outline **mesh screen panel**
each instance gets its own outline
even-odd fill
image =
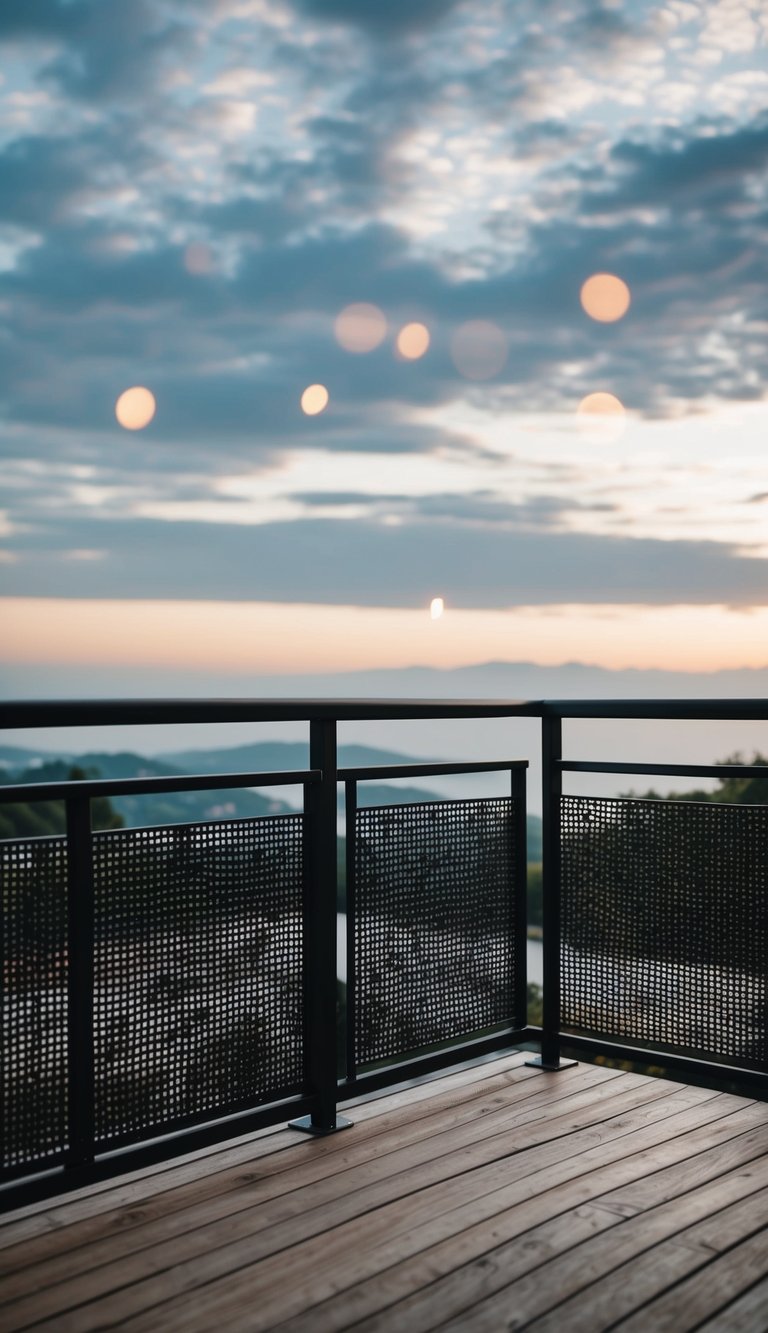
[[[6,1168],[44,1161],[67,1147],[67,853],[63,837],[0,841],[0,879],[3,909],[2,952],[3,986],[1,1067],[3,1088],[2,1166]]]
[[[179,1121],[222,1114],[238,1106],[268,1100],[299,1087],[304,1075],[303,1038],[302,815],[284,815],[204,824],[123,830],[94,835],[96,910],[95,988],[96,1141],[145,1136]]]
[[[768,807],[569,797],[562,797],[562,1019],[564,1027],[746,1065],[766,1065],[766,976],[768,920]]]
[[[357,1063],[364,1064],[478,1031],[511,1019],[513,1006],[514,958],[513,934],[514,804],[511,798],[447,801],[357,809],[355,827],[355,1051]]]

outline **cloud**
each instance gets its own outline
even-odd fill
[[[379,4],[372,0],[298,0],[298,8],[309,17],[332,22],[349,24],[381,37],[389,37],[430,28],[444,19],[456,8],[458,0],[421,0],[415,4],[410,0],[390,0],[385,4]]]
[[[110,102],[126,98],[133,101],[154,87],[166,61],[178,62],[195,46],[198,36],[191,26],[165,17],[161,7],[148,0],[132,0],[126,4],[105,4],[100,0],[23,0],[23,4],[6,6],[0,14],[0,42],[51,37],[57,41],[57,51],[44,67],[44,76],[70,96],[98,102]]]
[[[538,495],[517,503],[506,500],[490,489],[467,494],[439,493],[418,496],[357,491],[297,492],[288,497],[310,509],[351,507],[392,514],[402,514],[410,517],[440,519],[456,519],[463,523],[502,524],[509,527],[536,528],[559,524],[571,513],[613,513],[617,507],[609,502],[584,503],[555,495]]]
[[[78,32],[85,17],[90,14],[92,3],[62,3],[58,0],[25,0],[22,4],[10,4],[0,9],[0,39],[10,39],[49,36],[69,38]]]
[[[749,194],[751,176],[763,173],[768,165],[768,120],[762,114],[754,123],[740,126],[706,123],[691,137],[684,137],[679,130],[668,132],[660,142],[627,141],[613,145],[610,163],[615,170],[612,187],[587,196],[585,204],[592,212],[643,206],[689,211],[700,208],[715,199],[728,208]]]
[[[569,413],[587,392],[607,388],[640,416],[701,412],[717,400],[751,401],[765,397],[768,122],[735,48],[718,71],[718,92],[709,94],[710,75],[688,73],[704,17],[678,23],[679,41],[667,50],[658,13],[579,0],[475,7],[449,0],[375,5],[343,0],[302,0],[290,10],[250,0],[218,5],[152,0],[113,6],[101,0],[29,0],[0,9],[11,87],[55,87],[50,103],[32,108],[24,135],[10,127],[0,147],[0,357],[5,456],[41,467],[22,509],[31,544],[13,575],[32,578],[34,541],[43,540],[56,504],[55,466],[91,468],[89,486],[126,510],[155,486],[163,503],[211,501],[219,477],[256,471],[293,454],[435,454],[447,450],[475,468],[461,496],[435,471],[435,494],[414,497],[389,480],[381,497],[356,500],[358,479],[332,503],[367,514],[324,526],[319,489],[296,492],[309,516],[252,537],[268,566],[267,534],[292,570],[305,535],[322,548],[334,526],[371,583],[387,505],[414,561],[418,539],[441,548],[453,523],[475,552],[485,529],[527,563],[542,531],[563,542],[597,513],[582,477],[570,497],[526,498],[518,489],[478,490],[483,422],[490,440],[505,439],[489,467],[508,465],[507,439],[532,463],[537,440],[513,435],[518,412]],[[456,327],[473,318],[499,324],[510,350],[498,376],[477,386],[460,378],[449,349]],[[381,305],[390,326],[387,341],[371,356],[349,356],[334,341],[333,319],[343,305],[360,299]],[[620,326],[598,326],[585,318],[577,297],[584,278],[600,269],[620,273],[632,287],[632,309]],[[134,383],[147,383],[157,396],[158,414],[146,434],[127,440],[114,425],[114,399]],[[407,365],[393,353],[398,326],[415,318],[427,324],[433,339],[424,360]],[[313,381],[329,386],[330,408],[311,422],[299,413],[299,393]],[[741,557],[722,548],[702,553],[702,570],[734,570]],[[211,266],[192,274],[183,261],[190,240],[210,247]],[[185,528],[159,522],[150,543],[176,550]],[[102,549],[86,518],[66,549]],[[638,542],[615,549],[619,566],[651,556]],[[122,584],[109,556],[86,576]],[[687,98],[672,104],[663,91],[682,85]],[[587,569],[587,546],[580,546],[573,567]],[[212,581],[226,595],[228,565]],[[143,542],[145,529],[119,529]]]
[[[364,520],[335,521],[318,519],[247,526],[142,520],[108,521],[95,517],[72,524],[52,521],[44,534],[18,534],[8,546],[19,559],[7,570],[6,593],[21,596],[177,598],[303,602],[411,607],[425,605],[438,589],[456,607],[500,608],[537,603],[768,605],[768,561],[740,553],[733,545],[704,541],[659,541],[563,532],[508,530],[500,526],[414,520],[397,527]],[[61,553],[77,548],[105,552],[101,560],[62,564]]]

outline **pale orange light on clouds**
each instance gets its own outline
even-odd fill
[[[580,294],[581,305],[587,315],[599,322],[609,323],[619,321],[627,312],[631,302],[630,288],[619,276],[606,273],[597,273],[588,278],[582,286]]]
[[[115,407],[115,415],[120,425],[129,430],[140,430],[146,427],[154,417],[156,410],[156,401],[151,391],[144,386],[133,386],[122,393],[117,400]]]
[[[500,372],[506,362],[508,346],[506,336],[498,326],[486,320],[473,320],[460,325],[451,338],[450,349],[453,362],[460,374],[468,379],[480,381],[493,378]]]
[[[397,335],[396,346],[399,353],[404,359],[413,360],[421,358],[427,351],[430,345],[430,332],[423,323],[413,322],[402,327]]]
[[[577,420],[581,431],[597,442],[611,443],[621,438],[626,427],[626,414],[624,406],[616,396],[607,392],[599,391],[587,395],[579,404],[577,410]]]
[[[367,353],[379,346],[386,336],[387,330],[387,321],[382,311],[373,304],[360,302],[351,304],[344,308],[336,318],[334,325],[335,335],[340,345],[347,351],[358,354]]]
[[[317,415],[325,409],[329,401],[329,394],[327,388],[321,384],[314,384],[307,387],[301,395],[301,409],[307,415]]]
[[[321,672],[420,665],[450,667],[491,660],[526,660],[544,665],[562,663],[575,657],[610,668],[660,668],[672,670],[711,670],[768,665],[768,608],[740,614],[723,607],[588,606],[522,607],[507,611],[455,609],[443,618],[439,635],[422,606],[410,610],[303,604],[119,601],[0,598],[4,634],[0,648],[0,663],[165,668],[182,674],[186,670],[214,670],[224,674]]]

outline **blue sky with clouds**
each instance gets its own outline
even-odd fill
[[[156,599],[421,608],[439,591],[449,607],[480,611],[527,605],[768,607],[766,430],[768,175],[768,9],[745,0],[655,3],[585,0],[388,0],[6,0],[0,13],[0,397],[4,484],[0,510],[0,578],[7,597]],[[466,378],[455,365],[456,332],[468,321],[490,321],[500,332],[503,366],[484,379]],[[349,302],[373,302],[387,317],[387,338],[367,355],[347,352],[334,337],[334,319]],[[590,321],[578,302],[582,282],[601,271],[621,275],[633,294],[629,314],[615,325]],[[622,438],[595,438],[577,419],[578,403],[593,391],[614,393],[628,411]],[[117,396],[136,383],[153,390],[157,416],[143,432],[123,432],[114,417]],[[414,320],[430,329],[431,348],[415,362],[396,355],[397,330]],[[315,381],[328,386],[329,408],[314,418],[301,413],[301,391]]]

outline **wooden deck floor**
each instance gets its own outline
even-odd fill
[[[329,1333],[333,1330],[496,1330],[516,1328],[592,1333],[617,1326],[626,1330],[723,1333],[768,1329],[768,1104],[584,1064],[555,1075],[526,1068],[523,1055],[513,1055],[367,1102],[353,1110],[354,1129],[317,1141],[281,1128],[11,1216],[0,1227],[0,1328],[72,1330],[255,1330],[280,1328],[281,1333]]]

